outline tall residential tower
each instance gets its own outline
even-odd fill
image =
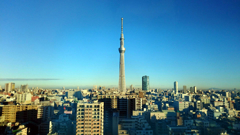
[[[121,30],[120,45],[119,51],[120,55],[120,62],[119,77],[119,82],[118,91],[121,92],[126,92],[125,76],[125,71],[124,56],[125,50],[124,46],[124,42],[123,27],[123,18],[121,18]]]
[[[176,80],[174,83],[174,88],[175,94],[178,94],[178,82]]]
[[[103,135],[104,133],[104,103],[102,102],[79,102],[77,105],[76,125],[76,135],[84,134],[85,135]]]

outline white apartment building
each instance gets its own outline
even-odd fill
[[[17,103],[23,103],[27,101],[31,101],[32,95],[31,93],[23,93],[21,94],[16,94],[16,96],[17,100],[16,98]]]
[[[189,109],[189,102],[185,101],[174,101],[174,105],[176,109],[176,110],[183,111],[188,111]]]
[[[144,116],[140,115],[136,116],[132,116],[131,119],[124,119],[120,120],[120,122],[118,126],[118,135],[129,135],[127,134],[132,135],[153,135],[153,129],[152,131],[151,127],[147,121]]]

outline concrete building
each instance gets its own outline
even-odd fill
[[[119,94],[114,94],[116,95],[97,95],[97,99],[101,102],[104,102],[105,110],[106,112],[105,117],[108,113],[108,110],[115,109],[117,109],[119,112],[119,117],[122,118],[130,118],[133,110],[142,110],[143,99],[141,97],[140,99],[138,95],[123,95],[123,96]]]
[[[28,85],[21,85],[21,92],[28,92]]]
[[[194,93],[197,93],[197,87],[195,85],[193,88]]]
[[[166,121],[163,120],[155,122],[155,135],[168,135],[169,133]]]
[[[6,83],[5,86],[5,91],[8,92],[9,92],[15,89],[15,83],[11,83],[13,82],[9,83]]]
[[[201,110],[203,107],[203,105],[201,101],[199,100],[193,103],[196,104],[194,106],[196,111],[197,110]]]
[[[193,87],[190,87],[190,93],[194,93]]]
[[[189,102],[185,101],[174,101],[174,106],[176,110],[187,112],[189,111]]]
[[[207,116],[209,120],[214,120],[219,119],[219,116],[226,113],[225,111],[224,113],[223,107],[219,107],[217,110],[215,107],[211,107],[208,109]]]
[[[73,122],[70,120],[68,115],[66,114],[61,114],[60,116],[59,114],[59,119],[56,119],[52,121],[49,121],[49,128],[44,132],[48,131],[48,135],[69,135],[76,134],[75,131],[76,131],[75,126],[76,128],[75,122]]]
[[[236,97],[235,100],[235,106],[236,110],[240,110],[240,97]]]
[[[77,104],[77,109],[76,126],[76,135],[81,134],[96,134],[103,135],[104,133],[104,104],[102,101],[101,103],[95,102],[81,102]]]
[[[111,134],[112,132],[112,122],[113,110],[117,109],[118,105],[117,107],[118,100],[118,96],[112,95],[98,95],[97,99],[98,99],[99,102],[103,102],[104,104],[104,133],[107,134]],[[119,114],[116,115],[119,116]]]
[[[53,106],[49,104],[43,103],[42,103],[38,105],[7,105],[2,107],[2,116],[5,116],[5,120],[11,122],[24,122],[32,120],[36,120],[45,121],[51,120],[51,119],[53,115]]]
[[[193,126],[194,122],[194,120],[190,118],[186,117],[185,119],[184,117],[184,123],[183,121],[184,125],[184,126],[189,127]]]
[[[32,94],[30,93],[17,93],[16,96],[16,102],[18,103],[31,102],[32,96]]]
[[[124,46],[124,42],[123,27],[123,18],[121,18],[121,31],[120,46],[119,50],[120,56],[120,62],[119,77],[119,82],[118,91],[121,92],[126,92],[126,88],[125,77],[125,71],[124,56],[125,50]]]
[[[72,90],[68,90],[64,93],[66,93],[67,98],[73,98],[74,95],[76,91]]]
[[[178,82],[176,80],[174,83],[174,90],[175,94],[178,94]]]
[[[68,116],[69,115],[64,114],[60,114],[62,115],[59,115],[58,125],[58,129],[57,131],[58,135],[64,135],[73,134],[76,132],[73,132],[73,125],[71,121]]]
[[[49,133],[49,129],[50,125],[49,126],[50,122],[48,121],[44,121],[46,122],[41,122],[38,126],[38,133],[41,135],[45,135]]]
[[[142,98],[135,98],[131,99],[133,104],[133,110],[142,110]]]
[[[46,121],[50,121],[52,117],[54,114],[54,103],[52,102],[47,101],[43,101],[39,103],[38,106],[38,115],[37,115],[39,120],[43,121],[42,122]]]
[[[129,97],[123,96],[125,97],[119,97],[118,100],[118,107],[117,108],[119,112],[119,117],[120,119],[125,118],[129,118],[131,115],[130,102],[128,98]]]
[[[37,120],[37,116],[38,106],[36,105],[4,105],[2,108],[2,116],[5,116],[5,121],[12,122],[25,122],[33,120]]]
[[[149,76],[146,76],[146,75],[142,77],[142,90],[147,92],[147,90],[148,92],[150,88],[149,83]]]
[[[130,90],[133,91],[133,85],[130,85]]]
[[[187,88],[185,84],[183,87],[183,93],[187,93]]]
[[[153,131],[151,127],[143,115],[140,115],[136,116],[132,116],[131,119],[124,119],[120,120],[118,128],[118,135],[127,135],[125,134],[134,135],[153,135]]]
[[[214,101],[213,104],[214,107],[221,106],[225,105],[224,104],[224,102],[222,101]]]
[[[172,135],[176,135],[174,134],[179,135],[184,134],[187,129],[187,127],[183,126],[176,126],[172,125],[174,126],[170,125],[167,125],[169,133],[167,134]]]
[[[150,118],[149,118],[152,123],[154,123],[158,120],[166,119],[167,118],[166,113],[158,111],[156,112],[150,112],[149,116],[150,114]]]

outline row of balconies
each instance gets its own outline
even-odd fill
[[[99,105],[80,105],[77,107],[82,108],[99,108]]]
[[[102,133],[96,132],[93,133],[89,132],[91,133],[85,132],[78,132],[75,134],[80,135],[89,135],[87,134],[92,135],[100,135]]]
[[[84,125],[85,124],[90,125],[93,124],[91,125],[95,124],[95,125],[100,122],[94,121],[79,121],[78,120],[77,125]]]

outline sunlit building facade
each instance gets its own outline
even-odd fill
[[[82,103],[78,103],[77,106],[76,124],[76,135],[103,135],[104,133],[104,103],[102,102],[98,103],[100,102],[89,103],[83,102]]]

